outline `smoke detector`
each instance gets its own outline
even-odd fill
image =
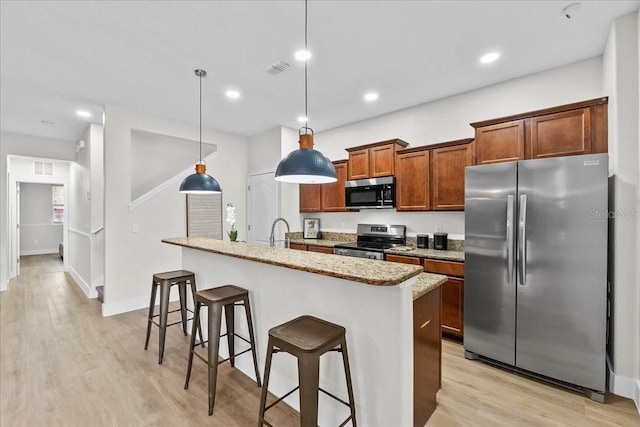
[[[562,11],[563,17],[564,15],[567,19],[571,19],[575,17],[581,6],[581,3],[576,3],[568,4]]]

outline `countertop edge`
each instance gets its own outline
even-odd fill
[[[421,273],[416,277],[416,282],[413,286],[413,301],[414,301],[426,294],[436,289],[442,285],[447,282],[448,278],[444,275],[429,273]]]
[[[316,268],[312,266],[303,266],[288,262],[280,261],[276,259],[250,255],[248,254],[241,254],[209,247],[205,247],[187,242],[180,242],[175,240],[185,238],[163,238],[162,242],[168,244],[237,258],[298,270],[346,280],[374,286],[394,286],[421,274],[422,270],[420,266],[410,266],[416,268],[404,274],[399,274],[392,279],[379,279],[344,273],[338,271],[325,268]],[[317,254],[309,251],[309,256],[335,256],[327,254]],[[270,248],[264,248],[268,251],[287,250],[290,249]],[[235,244],[246,244],[244,243],[232,243]],[[225,244],[220,241],[220,244]]]

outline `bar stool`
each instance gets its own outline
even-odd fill
[[[158,363],[162,365],[165,343],[166,327],[181,323],[185,337],[187,334],[187,321],[193,319],[187,319],[187,311],[192,312],[187,308],[186,301],[186,288],[188,283],[190,285],[192,297],[196,294],[196,287],[195,276],[193,272],[185,270],[179,270],[153,274],[146,338],[144,350],[147,350],[149,342],[152,323],[159,327],[159,359]],[[177,284],[179,290],[180,308],[178,309],[169,311],[169,307],[170,287]],[[169,313],[181,311],[181,321],[167,324]],[[154,316],[155,303],[158,287],[160,287],[160,313]],[[153,321],[154,317],[159,317],[159,324]]]
[[[194,319],[189,351],[188,365],[184,389],[188,389],[194,354],[208,364],[208,380],[209,414],[212,416],[215,398],[218,365],[229,360],[232,367],[236,366],[234,358],[251,350],[252,353],[257,385],[261,385],[255,348],[255,341],[249,299],[248,290],[232,285],[223,286],[195,292],[195,302]],[[196,330],[200,330],[200,338],[202,344],[202,335],[200,323],[200,308],[205,304],[208,308],[208,359],[204,358],[195,352],[196,343],[195,338]],[[244,306],[249,334],[249,340],[235,333],[234,310],[236,306]],[[218,361],[218,355],[220,338],[226,336],[230,356],[226,359]],[[235,354],[235,336],[249,344],[250,348]],[[224,307],[227,330],[225,334],[221,335],[221,314]]]
[[[272,427],[264,418],[265,412],[295,391],[299,389],[300,401],[300,417],[301,427],[317,427],[318,413],[318,402],[319,390],[350,408],[350,416],[343,420],[342,427],[351,419],[352,426],[356,427],[355,405],[348,359],[344,327],[310,316],[302,316],[288,322],[270,329],[265,370],[261,398],[258,427],[265,425]],[[299,385],[270,405],[265,408],[271,364],[273,354],[281,351],[286,352],[298,358],[298,367]],[[342,353],[343,362],[349,401],[348,403],[319,387],[319,366],[320,356],[329,351],[336,351]]]

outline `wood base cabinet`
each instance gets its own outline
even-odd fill
[[[425,272],[446,275],[449,279],[440,287],[442,295],[441,308],[441,324],[442,332],[450,336],[458,338],[463,338],[464,316],[464,263],[462,262],[425,259],[409,256],[386,254],[385,259],[386,261],[410,264],[418,264],[422,262]]]
[[[328,246],[310,245],[303,244],[297,243],[290,243],[290,249],[298,250],[315,252],[320,253],[333,254],[333,247]]]
[[[424,271],[432,273],[443,274],[448,276],[448,281],[442,285],[442,332],[458,338],[463,338],[464,328],[464,264],[460,262],[424,259]]]
[[[423,427],[436,408],[436,395],[441,386],[441,330],[440,326],[441,320],[440,300],[441,300],[441,286],[413,301],[414,365],[414,427]]]

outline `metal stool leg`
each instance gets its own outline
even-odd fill
[[[195,300],[195,296],[197,291],[196,287],[195,276],[191,276],[189,280],[191,287],[191,293],[194,309],[194,316],[193,321],[194,323],[198,323],[198,329],[200,341],[201,346],[204,347],[204,341],[202,333],[202,329],[200,323],[200,319],[199,314],[197,319],[196,321],[195,310],[196,303]],[[193,326],[192,329],[193,331]]]
[[[352,426],[355,427],[357,426],[356,419],[355,402],[352,385],[352,381],[351,377],[346,342],[346,338],[340,345],[343,360],[346,382],[350,408],[351,414]]]
[[[227,340],[229,355],[229,360],[232,367],[236,366],[235,365],[235,317],[234,315],[235,311],[235,307],[234,303],[224,305],[226,326],[227,332]]]
[[[248,296],[244,300],[245,313],[248,326],[249,336],[252,354],[255,371],[257,386],[261,388],[261,384],[259,371],[256,353],[256,345],[254,332],[250,304]]]
[[[216,386],[217,380],[218,357],[220,336],[222,308],[220,304],[209,304],[208,321],[208,377],[209,399],[209,415],[212,415],[215,401]]]
[[[194,309],[194,316],[190,341],[188,361],[187,371],[184,389],[188,389],[193,360],[195,349],[196,344],[195,342],[196,330],[200,330],[200,335],[202,338],[202,334],[200,324],[200,313],[201,303],[196,301]],[[201,344],[204,345],[204,343],[201,338]]]
[[[269,339],[267,348],[267,352],[265,365],[264,372],[264,378],[262,388],[259,414],[258,427],[262,427],[264,424],[264,417],[266,405],[266,400],[268,392],[268,388],[269,380],[273,351],[274,350],[271,339]]]
[[[301,427],[317,427],[318,413],[319,377],[319,357],[315,356],[306,357],[299,354],[298,359],[300,410]]]
[[[156,282],[152,280],[152,287],[150,301],[148,319],[148,324],[147,328],[145,344],[144,349],[147,350],[150,338],[150,336],[153,320],[155,304],[156,295],[157,291],[157,286]]]
[[[158,363],[162,365],[165,342],[167,324],[169,307],[169,302],[170,288],[171,284],[169,281],[163,280],[160,284],[160,300],[159,343],[159,359]]]
[[[187,333],[187,321],[186,288],[186,281],[177,283],[179,292],[180,307],[183,332],[186,337]]]

